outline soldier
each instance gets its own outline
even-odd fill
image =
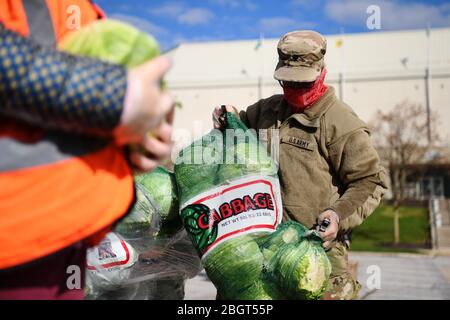
[[[326,51],[326,39],[319,33],[312,31],[294,31],[283,36],[278,43],[279,60],[274,76],[283,89],[283,95],[275,95],[259,101],[240,113],[232,106],[226,106],[227,111],[236,113],[248,127],[256,130],[265,129],[278,129],[279,147],[279,175],[282,193],[285,220],[295,220],[310,228],[321,224],[327,217],[330,221],[330,225],[325,231],[320,233],[324,240],[324,246],[332,266],[332,272],[324,299],[356,299],[361,286],[349,271],[347,253],[349,249],[351,231],[373,212],[380,202],[387,189],[387,178],[376,151],[371,145],[369,128],[354,112],[349,106],[337,99],[334,88],[324,83],[326,72],[324,58]],[[213,113],[214,127],[220,128],[221,107],[217,107]],[[268,130],[267,143],[271,145],[275,136]]]

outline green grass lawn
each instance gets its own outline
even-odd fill
[[[421,249],[428,248],[429,236],[430,231],[429,226],[428,212],[427,208],[403,207],[400,210],[400,217],[399,221],[400,229],[400,243],[397,247],[393,245],[393,206],[381,205],[363,224],[354,230],[351,251],[367,251],[390,252],[417,252]]]

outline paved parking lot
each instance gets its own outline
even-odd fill
[[[390,255],[368,254],[352,254],[351,259],[358,262],[358,279],[363,286],[360,297],[362,299],[373,300],[408,299],[431,300],[431,299],[444,300],[450,299],[450,257],[436,257],[417,255]],[[373,282],[370,278],[378,267],[380,272],[380,289],[376,289],[372,288]]]
[[[352,260],[358,262],[358,279],[363,287],[359,298],[367,300],[413,299],[428,300],[432,299],[443,300],[450,300],[450,257],[439,256],[435,257],[423,255],[400,254],[351,253],[350,258]],[[215,299],[216,294],[216,290],[203,271],[195,278],[187,281],[185,300],[204,300]]]

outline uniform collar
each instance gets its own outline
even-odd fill
[[[312,106],[301,113],[297,113],[293,114],[287,110],[291,109],[290,108],[284,98],[277,107],[278,111],[282,113],[281,115],[279,112],[279,116],[288,116],[283,118],[286,119],[291,118],[303,125],[309,127],[318,128],[320,125],[320,119],[323,114],[327,111],[332,104],[332,102],[336,100],[335,91],[334,87],[328,86],[327,90],[321,98]]]

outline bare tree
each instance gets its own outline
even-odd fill
[[[389,168],[394,208],[394,243],[399,243],[400,232],[399,231],[399,210],[405,200],[406,192],[407,165],[421,163],[425,161],[425,155],[432,148],[439,138],[435,131],[437,120],[437,116],[432,113],[430,123],[428,123],[426,108],[419,104],[415,104],[406,100],[396,105],[392,111],[387,112],[377,111],[376,117],[371,124],[373,140],[382,160]],[[428,138],[428,125],[430,125],[431,131],[431,144]]]

